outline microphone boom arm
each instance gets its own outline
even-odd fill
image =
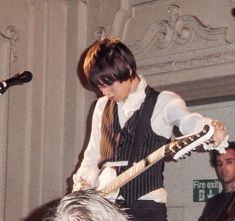
[[[27,82],[31,81],[33,76],[31,72],[27,71],[25,71],[21,73],[18,73],[12,77],[4,81],[0,82],[0,95],[4,94],[7,89],[11,86],[16,85],[20,85]]]

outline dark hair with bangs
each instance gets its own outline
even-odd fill
[[[136,62],[134,57],[132,53],[129,48],[116,38],[104,38],[94,43],[89,49],[85,59],[83,69],[84,67],[84,73],[91,84],[96,87],[100,86],[111,85],[116,81],[122,82],[136,77]]]
[[[210,153],[210,162],[212,167],[216,167],[217,165],[217,159],[216,159],[218,155],[222,155],[216,150],[212,150]],[[226,150],[231,149],[233,149],[235,152],[235,141],[228,142],[229,145],[226,149]]]

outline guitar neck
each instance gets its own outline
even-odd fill
[[[154,164],[163,158],[164,158],[165,154],[165,150],[168,145],[165,145],[163,146],[152,153],[142,160],[135,164],[124,172],[119,175],[116,179],[112,181],[101,190],[101,194],[104,195],[106,195],[114,191],[118,190],[118,189],[126,184],[139,175]]]
[[[101,190],[101,194],[106,195],[112,192],[117,190],[129,182],[154,164],[166,156],[170,155],[174,156],[174,160],[178,159],[188,153],[192,150],[195,150],[196,147],[203,146],[202,144],[211,140],[209,140],[213,134],[213,127],[206,124],[200,132],[186,136],[179,137],[174,139],[173,141],[168,144],[164,145],[128,169],[121,174],[112,181]]]

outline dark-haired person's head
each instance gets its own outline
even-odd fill
[[[85,58],[83,67],[85,76],[92,86],[99,90],[102,94],[112,101],[115,102],[121,102],[126,100],[131,92],[135,91],[141,78],[136,74],[136,62],[134,57],[130,49],[122,42],[115,38],[104,38],[94,43],[89,49],[87,53]]]
[[[216,151],[213,151],[211,155],[211,163],[214,168],[215,166],[215,168],[218,178],[222,184],[223,188],[225,192],[230,192],[235,190],[235,142],[229,142],[229,146],[226,149],[226,153],[221,154]]]
[[[131,51],[126,45],[116,38],[103,38],[92,45],[89,49],[86,56],[84,63],[83,70],[84,68],[84,73],[91,84],[96,87],[102,86],[111,85],[116,81],[122,82],[136,77],[136,62],[134,56]]]
[[[217,151],[218,150],[214,150],[210,152],[210,160],[212,167],[216,167],[217,165],[217,156],[223,155],[223,152],[222,154]],[[231,150],[235,151],[235,141],[231,141],[233,142],[228,142],[229,144],[227,148],[226,149],[226,154],[228,150],[233,149]]]

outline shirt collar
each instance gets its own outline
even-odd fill
[[[128,98],[124,101],[126,102],[118,102],[118,106],[119,106],[121,111],[126,118],[129,118],[132,114],[134,112],[139,109],[145,98],[145,89],[147,85],[147,83],[143,76],[142,75],[138,75],[140,79],[140,81],[135,91],[131,92],[128,96]]]

